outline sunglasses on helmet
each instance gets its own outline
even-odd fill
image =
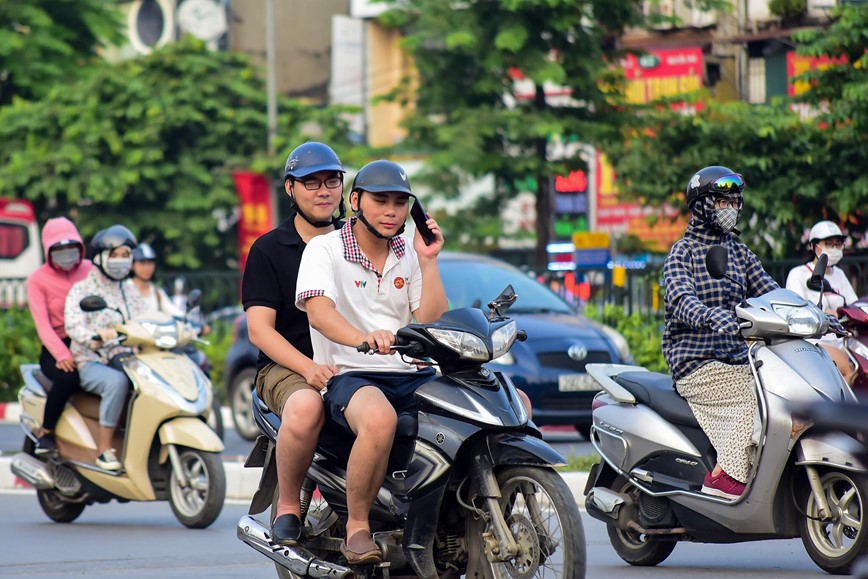
[[[735,173],[718,178],[711,185],[711,189],[716,192],[725,193],[742,193],[745,188],[745,183],[743,177],[739,174]]]

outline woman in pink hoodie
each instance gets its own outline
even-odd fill
[[[53,431],[60,416],[69,398],[80,386],[78,373],[69,347],[70,341],[64,328],[64,310],[67,294],[72,286],[85,278],[92,268],[92,263],[84,258],[85,250],[82,239],[74,224],[64,217],[47,220],[42,231],[42,244],[47,262],[30,275],[27,281],[28,304],[40,339],[43,345],[40,357],[40,370],[54,383],[48,393],[42,425],[43,431],[38,441],[36,453],[52,452],[56,448]]]

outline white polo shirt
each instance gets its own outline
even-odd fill
[[[325,296],[334,301],[337,311],[352,325],[365,333],[382,329],[394,332],[411,322],[414,311],[420,307],[422,287],[422,275],[415,249],[400,235],[390,239],[390,249],[383,272],[379,272],[362,252],[353,233],[352,226],[357,219],[352,217],[342,229],[313,238],[307,245],[300,264],[296,289],[296,306],[305,312],[305,301],[310,297]],[[400,355],[368,355],[357,352],[355,348],[336,344],[311,327],[310,329],[315,363],[336,365],[339,373],[351,371],[377,371],[416,372],[417,366],[403,362]]]
[[[846,304],[851,304],[858,299],[852,286],[843,270],[833,265],[832,274],[825,276],[835,293],[831,292],[823,292],[822,310],[836,310]],[[785,287],[795,292],[811,303],[817,304],[820,298],[820,292],[807,289],[807,283],[813,273],[814,263],[807,264],[795,267],[788,274]],[[830,333],[820,338],[819,343],[832,345],[843,349],[844,345],[843,340]]]

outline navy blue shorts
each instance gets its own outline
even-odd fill
[[[350,372],[335,376],[329,380],[324,398],[325,407],[330,421],[349,430],[349,426],[344,416],[344,412],[356,391],[365,386],[371,385],[380,389],[398,414],[405,413],[415,413],[417,409],[414,394],[418,388],[436,377],[434,369],[429,367],[415,372],[366,372],[362,371]]]

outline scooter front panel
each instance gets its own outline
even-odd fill
[[[839,402],[851,399],[852,393],[829,356],[822,348],[803,340],[790,340],[785,342],[758,348],[757,359],[763,363],[758,370],[767,392],[777,395],[794,402],[809,402],[824,399]]]
[[[611,464],[627,472],[651,453],[672,452],[694,457],[701,461],[701,454],[691,442],[676,427],[669,423],[648,407],[640,405],[610,404],[596,409],[593,413],[593,429],[599,440],[597,449]]]

